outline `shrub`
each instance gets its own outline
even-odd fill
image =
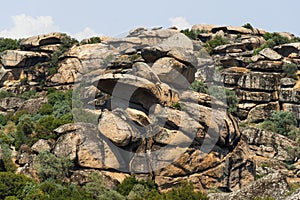
[[[16,197],[19,199],[24,199],[25,195],[24,197],[23,191],[27,184],[34,181],[32,181],[32,180],[23,175],[16,174],[9,172],[0,172],[0,199],[5,199],[5,197],[12,196]]]
[[[61,40],[62,40],[62,42],[61,46],[60,46],[58,51],[54,52],[51,56],[51,60],[49,62],[48,76],[55,74],[57,72],[59,60],[62,55],[73,46],[79,44],[79,43],[76,39],[72,38],[69,36],[65,34],[64,35]]]
[[[208,31],[204,30],[194,30],[187,29],[179,31],[184,34],[188,37],[193,40],[197,40],[199,35],[199,34],[204,33],[208,33]]]
[[[191,84],[190,89],[196,92],[203,93],[207,94],[208,93],[208,89],[207,85],[203,82],[199,81],[195,81]]]
[[[37,171],[38,174],[40,179],[44,181],[48,179],[52,179],[54,180],[58,179],[62,180],[63,178],[67,176],[70,168],[73,167],[73,163],[68,159],[70,158],[64,157],[60,158],[55,156],[55,155],[47,151],[43,151],[45,152],[40,152],[38,156],[35,159],[34,166]]]
[[[206,50],[210,53],[212,53],[214,48],[216,48],[218,46],[224,45],[229,43],[228,39],[221,37],[223,36],[218,35],[216,36],[211,40],[210,40],[207,42],[206,42],[205,46]]]
[[[153,181],[151,180],[146,181],[142,180],[140,181],[136,179],[135,175],[133,175],[125,179],[124,180],[122,183],[117,186],[116,191],[123,195],[123,196],[127,196],[131,192],[135,185],[141,185],[146,188],[146,189],[150,191],[153,190],[157,190],[157,187]]]
[[[11,172],[15,172],[17,168],[15,164],[12,160],[11,153],[12,155],[12,151],[8,145],[9,144],[3,143],[1,144],[2,154],[2,158],[4,167],[3,171]]]
[[[16,95],[13,93],[5,90],[1,90],[0,93],[0,99],[11,97],[15,97]]]
[[[5,126],[7,124],[7,120],[5,116],[2,114],[0,114],[0,125]]]
[[[6,50],[15,50],[20,48],[20,42],[21,40],[6,38],[0,38],[0,53],[1,53]]]
[[[290,78],[296,79],[297,80],[296,72],[298,71],[298,66],[296,64],[292,63],[284,63],[282,67],[285,77]]]
[[[270,117],[262,123],[261,122],[260,126],[262,129],[274,132],[281,134],[285,136],[289,136],[294,135],[293,132],[299,132],[299,128],[297,128],[297,123],[298,125],[297,119],[294,113],[285,111],[273,111]]]
[[[89,44],[94,44],[101,43],[101,41],[100,37],[92,37],[88,39],[85,39],[79,43],[82,45]]]
[[[94,199],[109,200],[125,200],[126,198],[120,194],[113,190],[109,190],[106,188],[105,187],[104,182],[102,178],[99,174],[95,173],[91,173],[89,177],[88,183],[83,187],[87,193],[91,194]]]
[[[39,114],[44,115],[49,115],[53,113],[53,106],[48,103],[43,105],[42,106],[38,112]]]
[[[263,35],[263,36],[266,41],[267,42],[261,45],[261,46],[254,50],[253,55],[255,55],[259,53],[262,50],[266,48],[274,48],[276,46],[288,43],[299,42],[300,40],[300,38],[295,38],[290,40],[289,38],[279,35],[281,34],[275,33],[267,33]]]
[[[242,27],[252,30],[254,29],[253,26],[249,23],[247,23],[242,26]]]
[[[208,200],[209,198],[205,195],[200,192],[195,192],[192,183],[183,183],[177,188],[173,189],[170,191],[164,194],[166,200],[179,200],[183,199],[188,200]]]

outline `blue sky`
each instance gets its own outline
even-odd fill
[[[204,1],[198,0],[193,1],[189,0],[182,1],[176,0],[171,1],[159,0],[144,1],[140,0],[119,1],[115,0],[104,1],[98,0],[73,1],[69,0],[10,0],[1,3],[0,22],[0,37],[11,37],[16,38],[56,31],[65,32],[79,39],[96,35],[122,36],[129,30],[138,27],[155,27],[162,26],[167,28],[172,25],[176,25],[183,28],[196,24],[236,25],[238,26],[250,22],[253,26],[262,28],[268,31],[285,31],[294,33],[296,35],[300,36],[300,27],[299,23],[300,15],[300,1],[294,0],[287,0],[283,1],[275,0],[271,1],[265,0],[257,0],[247,1],[229,0],[225,1],[219,0],[208,0]]]

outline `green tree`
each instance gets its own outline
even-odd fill
[[[266,120],[260,125],[262,129],[268,130],[274,132],[287,136],[289,136],[289,133],[294,130],[297,126],[298,122],[297,123],[297,119],[294,113],[285,111],[273,111],[270,117]]]
[[[95,173],[91,173],[93,174],[90,174],[88,182],[83,188],[85,189],[85,191],[92,195],[95,198],[93,199],[104,200],[125,200],[125,197],[113,190],[110,190],[105,187],[104,182],[102,178],[99,174]]]
[[[5,197],[12,196],[14,196],[20,199],[24,199],[25,195],[24,197],[23,191],[26,186],[29,182],[33,182],[32,180],[23,175],[15,174],[11,172],[0,172],[0,199],[5,199]]]
[[[44,180],[51,179],[58,179],[62,180],[63,178],[67,176],[70,168],[73,167],[73,163],[66,157],[61,158],[57,157],[53,154],[47,151],[43,151],[45,152],[40,152],[38,156],[35,158],[35,162],[34,166],[41,180],[46,181]]]

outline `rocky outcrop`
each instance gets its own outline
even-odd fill
[[[273,198],[277,200],[285,200],[288,192],[289,192],[289,185],[288,185],[286,177],[281,174],[277,173],[275,174],[271,174],[267,176],[262,178],[246,187],[230,194],[223,194],[225,193],[217,194],[210,194],[209,196],[211,200],[221,200],[225,199],[232,200],[243,200],[247,199],[264,198]]]
[[[4,51],[1,55],[1,61],[3,65],[7,68],[24,68],[32,66],[38,63],[48,61],[50,58],[48,54],[44,53],[35,52],[31,51],[26,51],[10,50],[6,50],[8,51]]]

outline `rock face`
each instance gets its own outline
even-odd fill
[[[287,182],[287,180],[285,176],[277,173],[278,174],[271,174],[267,176],[262,178],[246,187],[230,194],[213,194],[209,195],[210,199],[215,200],[223,200],[221,199],[236,200],[252,199],[259,198],[269,198],[271,197],[277,200],[284,200],[286,199],[286,195],[289,190],[289,186]]]
[[[0,84],[3,89],[19,94],[25,91],[35,90],[43,96],[50,87],[60,90],[73,89],[80,98],[79,107],[91,115],[85,119],[90,123],[77,121],[85,116],[74,116],[74,123],[61,126],[54,130],[57,140],[47,140],[41,139],[31,146],[22,146],[16,156],[16,162],[19,166],[18,172],[37,178],[36,172],[33,167],[34,159],[41,151],[49,151],[59,157],[68,157],[75,165],[67,179],[81,185],[86,183],[88,175],[93,172],[101,174],[111,189],[132,173],[149,178],[155,181],[160,191],[167,191],[185,181],[191,181],[196,189],[207,192],[215,189],[233,193],[212,195],[211,199],[251,199],[270,196],[282,200],[289,188],[285,176],[296,180],[300,173],[297,161],[286,147],[297,147],[297,143],[275,133],[268,132],[255,128],[244,128],[240,131],[239,122],[250,123],[259,123],[270,116],[275,109],[294,112],[300,122],[300,81],[286,71],[286,66],[292,63],[300,65],[299,43],[285,44],[272,48],[265,48],[259,52],[253,51],[267,41],[261,36],[267,32],[260,29],[229,26],[195,25],[191,30],[200,30],[196,40],[192,40],[177,29],[154,29],[150,30],[142,28],[132,30],[127,37],[121,38],[101,37],[101,43],[93,44],[75,45],[59,56],[55,57],[65,41],[66,34],[54,33],[31,37],[22,41],[20,50],[7,50],[1,54]],[[190,90],[191,84],[195,80],[206,82],[209,90],[214,86],[223,86],[236,92],[239,101],[237,113],[233,115],[227,112],[227,103],[207,94]],[[0,109],[4,114],[22,110],[35,114],[47,101],[42,98],[26,100],[16,97],[0,98]],[[229,43],[218,46],[205,53],[205,42],[218,37],[225,37]],[[255,182],[255,177],[273,173]],[[293,163],[294,170],[288,170],[288,162]],[[276,174],[280,170],[284,175]],[[271,191],[275,187],[276,191]]]
[[[50,59],[49,58],[48,54],[29,51],[25,52],[26,51],[8,50],[6,51],[4,51],[1,55],[1,60],[2,64],[6,67],[15,68],[23,68],[32,66],[40,62],[48,61]]]

